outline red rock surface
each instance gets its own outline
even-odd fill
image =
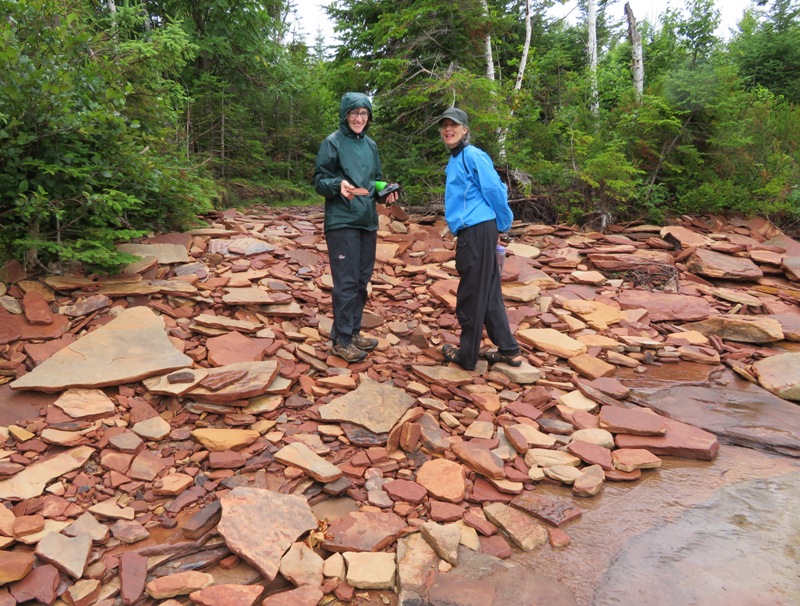
[[[274,578],[288,545],[301,540],[325,556],[338,551],[394,550],[398,539],[427,522],[462,522],[478,531],[481,552],[505,559],[512,554],[508,529],[500,530],[481,513],[481,506],[510,503],[520,540],[541,520],[547,522],[551,548],[570,549],[562,525],[585,523],[569,489],[525,463],[525,424],[544,433],[553,446],[577,454],[580,466],[600,464],[608,481],[636,481],[642,473],[610,468],[618,449],[643,449],[654,455],[712,459],[720,444],[709,431],[634,408],[626,378],[694,358],[729,367],[757,383],[753,363],[776,353],[772,343],[744,344],[726,329],[700,345],[681,341],[682,324],[715,318],[770,317],[788,339],[797,340],[799,244],[763,224],[684,217],[665,234],[645,226],[613,226],[610,234],[580,233],[571,227],[515,224],[503,278],[511,325],[570,337],[585,354],[571,365],[594,380],[575,377],[568,360],[522,341],[522,369],[481,366],[471,373],[443,363],[441,344],[455,341],[453,240],[442,238],[443,218],[408,216],[400,207],[381,211],[378,259],[362,329],[380,342],[364,361],[350,366],[330,354],[331,296],[321,208],[296,209],[256,209],[247,216],[232,209],[209,217],[210,227],[185,234],[161,234],[144,243],[171,257],[134,264],[121,276],[26,276],[17,263],[5,267],[0,322],[0,424],[6,448],[0,464],[0,538],[7,539],[0,553],[0,605],[30,599],[50,604],[56,581],[66,600],[89,603],[118,576],[124,605],[140,602],[146,582],[156,595],[192,591],[195,603],[248,603],[264,593],[264,606],[317,604],[325,591],[352,600],[355,589],[332,578],[317,587],[289,588]],[[473,593],[460,577],[439,571],[428,599],[464,592],[476,603],[497,604],[492,582],[476,579]],[[315,477],[310,468],[281,462],[274,455],[290,444],[298,444],[337,470],[335,476]],[[221,584],[198,590],[209,578],[175,576],[182,564],[215,575],[240,563],[254,574],[243,585]],[[100,387],[109,405],[70,401],[66,408],[53,403],[72,387]],[[615,433],[615,450],[569,439],[574,429],[601,427]],[[334,496],[348,502],[352,512],[318,519],[305,507],[322,506]],[[236,499],[247,491],[293,498],[291,505],[265,507],[261,499]],[[597,410],[589,412],[557,403],[572,391]],[[36,536],[41,525],[55,531],[56,540]],[[540,482],[564,498],[536,494]],[[142,564],[153,556],[160,564],[147,572]],[[155,431],[135,424],[155,418]],[[76,544],[67,558],[57,547]],[[84,366],[61,363],[78,355]],[[117,549],[120,536],[136,542]],[[259,550],[266,543],[275,544],[274,554]],[[59,444],[84,444],[67,451]],[[91,507],[98,519],[83,517]],[[616,455],[626,469],[632,462]]]

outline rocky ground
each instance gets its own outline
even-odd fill
[[[12,262],[0,270],[0,521],[0,604],[312,605],[329,603],[514,605],[589,603],[566,584],[533,582],[520,556],[570,549],[571,529],[580,528],[586,505],[603,499],[603,486],[641,483],[662,467],[716,459],[721,441],[797,458],[800,447],[800,357],[800,245],[765,221],[683,218],[672,226],[613,226],[606,235],[543,225],[515,224],[502,274],[509,317],[527,360],[520,368],[484,362],[472,373],[442,362],[441,345],[456,342],[454,249],[439,216],[408,216],[399,206],[382,210],[377,264],[363,329],[381,344],[365,361],[350,366],[329,354],[330,290],[321,208],[220,213],[194,232],[159,235],[121,248],[141,258],[117,277],[28,275]],[[686,365],[709,369],[700,380],[638,388],[659,370]]]

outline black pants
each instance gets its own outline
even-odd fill
[[[511,332],[502,296],[500,275],[497,264],[496,251],[498,232],[495,219],[459,230],[457,235],[456,256],[456,268],[460,278],[456,300],[456,313],[461,329],[458,365],[469,370],[474,369],[477,363],[484,325],[490,339],[504,355],[513,355],[519,352],[518,343]]]
[[[333,307],[333,327],[331,331],[331,340],[346,345],[350,343],[354,334],[360,331],[363,312],[368,296],[367,288],[373,272],[376,254],[377,232],[351,228],[343,228],[329,231],[325,233],[333,283],[332,303]]]

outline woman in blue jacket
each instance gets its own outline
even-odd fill
[[[446,170],[445,203],[445,218],[451,232],[456,238],[456,269],[460,277],[456,300],[456,315],[461,328],[459,348],[447,343],[442,350],[445,360],[456,363],[464,369],[473,370],[477,364],[484,326],[490,339],[499,349],[483,355],[491,363],[500,362],[519,367],[522,361],[518,344],[511,331],[502,296],[500,271],[498,267],[496,251],[500,233],[510,230],[513,218],[507,197],[507,188],[500,179],[488,154],[468,143],[468,118],[465,112],[457,108],[448,108],[438,120],[441,137],[451,154]]]
[[[360,361],[379,344],[377,339],[362,336],[360,332],[363,312],[368,296],[367,288],[373,272],[376,254],[378,215],[375,204],[376,182],[382,180],[382,168],[375,141],[366,135],[372,116],[372,105],[365,93],[347,92],[341,98],[339,128],[327,137],[320,146],[315,165],[314,182],[316,192],[325,197],[324,227],[333,282],[332,304],[333,308],[332,353],[348,362]],[[386,204],[395,202],[397,193],[387,195]]]

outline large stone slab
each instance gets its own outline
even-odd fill
[[[748,343],[766,343],[784,340],[784,335],[781,324],[777,320],[761,316],[726,315],[707,319],[702,321],[685,324],[683,328],[696,331],[706,336],[714,335],[726,340]]]
[[[568,358],[586,353],[587,349],[586,345],[556,330],[548,328],[542,329],[528,329],[517,332],[517,336],[522,342],[545,352],[556,355],[560,357]]]
[[[688,271],[708,277],[731,280],[753,281],[762,277],[763,273],[759,267],[749,259],[744,257],[736,257],[702,248],[696,250],[686,262]]]
[[[222,508],[222,515],[217,528],[231,550],[255,567],[270,581],[274,579],[279,570],[281,558],[288,548],[304,533],[317,527],[317,521],[305,498],[297,495],[286,495],[264,489],[245,487],[237,487],[221,498]]]
[[[56,392],[72,387],[101,387],[135,382],[150,376],[192,365],[192,359],[178,351],[169,340],[165,328],[164,320],[146,307],[135,307],[121,312],[118,317],[56,353],[33,370],[10,384],[13,389],[30,389],[48,392]]]
[[[648,318],[653,322],[672,321],[686,322],[705,319],[711,316],[719,315],[719,311],[712,307],[705,298],[681,294],[654,292],[639,290],[624,290],[618,297],[618,302],[623,310],[634,309],[646,309]]]
[[[671,419],[663,410],[657,411],[665,417],[663,421],[667,428],[666,434],[662,436],[645,436],[618,434],[615,439],[617,448],[639,448],[648,450],[654,454],[704,460],[713,460],[717,455],[719,448],[719,442],[715,435],[692,425]],[[637,401],[640,405],[648,406],[641,401]],[[715,388],[714,393],[719,392]],[[678,391],[675,387],[671,389]]]
[[[718,436],[723,442],[800,457],[800,407],[776,396],[756,385],[732,377],[727,387],[676,386],[647,394],[635,392],[635,401],[666,417],[668,428],[665,440],[669,439],[671,429],[669,418],[693,425]],[[636,446],[646,448],[655,454],[671,454],[663,451],[654,450],[647,446]]]
[[[320,418],[326,421],[333,421],[353,423],[365,427],[375,433],[388,433],[407,410],[413,406],[415,399],[403,390],[386,383],[380,383],[366,377],[356,390],[335,399],[319,408]]]
[[[0,482],[0,499],[27,499],[41,495],[48,483],[66,473],[82,467],[95,451],[91,447],[81,446],[76,448],[63,452],[51,458],[33,463],[12,477]]]

